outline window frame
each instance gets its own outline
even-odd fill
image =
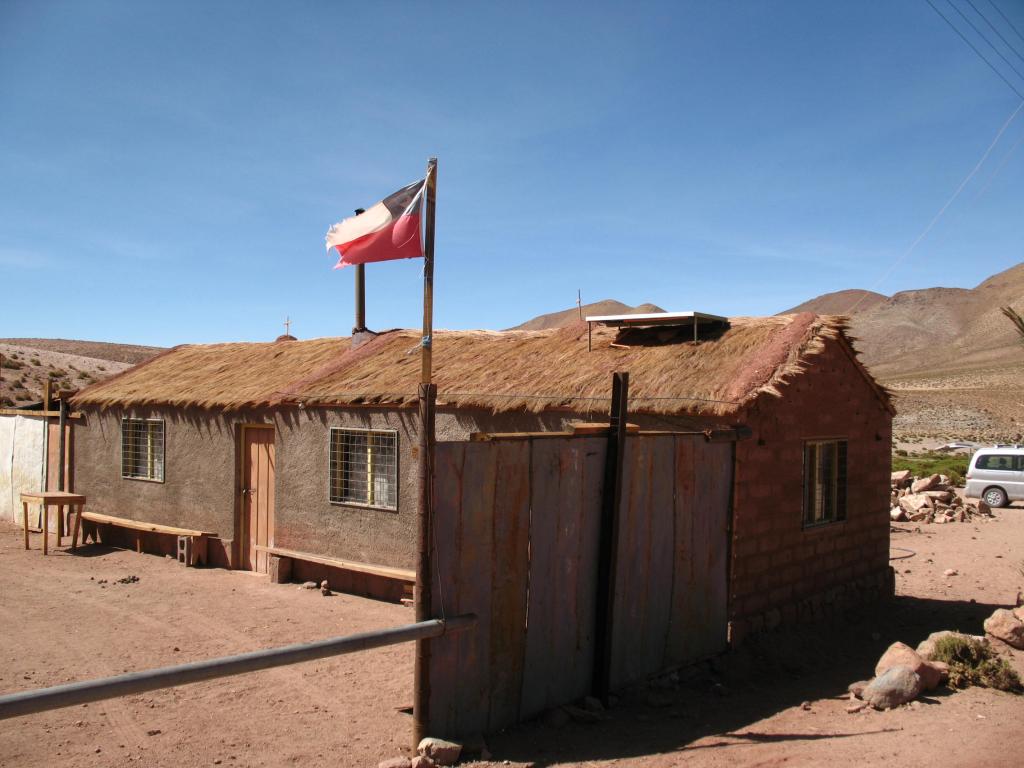
[[[399,490],[399,464],[400,458],[398,429],[385,428],[329,427],[328,449],[327,500],[331,505],[391,512],[398,512],[400,503]],[[344,469],[344,457],[339,455],[336,460],[335,435],[341,435],[346,433],[361,435],[368,438],[372,435],[383,435],[391,438],[394,459],[391,471],[394,475],[390,479],[392,484],[394,504],[393,506],[362,501],[334,497],[335,479],[336,471],[339,475],[338,484],[343,482],[340,476]],[[372,485],[370,481],[370,469],[366,470],[366,484],[368,495]],[[335,461],[341,462],[342,466],[335,469]]]
[[[801,524],[803,529],[812,529],[844,522],[848,519],[848,487],[849,441],[844,437],[807,439],[803,441]],[[830,515],[817,519],[811,518],[811,511],[819,506],[825,507],[828,503],[828,498],[811,500],[811,469],[810,464],[813,448],[816,460],[820,461],[821,446],[834,446],[834,458],[830,482],[832,511]],[[817,498],[817,484],[813,492]],[[814,469],[817,476],[817,464]]]
[[[147,482],[164,483],[166,479],[166,430],[165,419],[158,418],[122,417],[120,435],[120,469],[121,479]],[[126,459],[125,446],[126,426],[132,422],[147,425],[147,437],[149,433],[149,425],[158,424],[160,437],[159,446],[159,462],[153,450],[147,447],[147,452],[149,459],[147,463],[159,468],[158,476],[151,475],[131,474],[126,473]]]

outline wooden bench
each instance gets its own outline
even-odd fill
[[[72,539],[72,548],[76,547],[80,521],[83,520],[95,524],[111,525],[137,531],[136,540],[136,550],[141,553],[141,533],[146,532],[164,534],[178,537],[178,561],[190,566],[207,561],[207,540],[216,533],[145,522],[93,512],[80,511],[75,523]],[[83,531],[83,544],[86,537]]]
[[[365,563],[281,548],[272,546],[256,545],[256,549],[278,558],[277,562],[271,561],[270,576],[272,583],[285,583],[291,579],[291,560],[297,560],[319,564],[352,572],[372,575],[392,579],[410,585],[415,585],[415,574],[414,570]]]

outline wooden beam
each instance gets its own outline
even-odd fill
[[[606,456],[600,529],[595,620],[595,648],[593,664],[593,693],[607,706],[610,691],[615,590],[617,575],[617,560],[619,544],[621,494],[627,427],[629,372],[614,372],[610,420]]]
[[[37,411],[12,408],[0,408],[0,415],[11,415],[41,417],[53,417],[60,418],[60,410],[49,410]],[[82,412],[71,412],[65,416],[69,419],[79,419],[83,418]]]
[[[255,545],[257,551],[264,552],[268,554],[337,568],[343,570],[389,578],[409,583],[413,582],[416,574],[411,570],[354,561],[287,549],[281,547],[261,545]]]
[[[85,520],[100,524],[108,524],[145,532],[153,532],[179,536],[191,536],[195,537],[208,536],[216,536],[214,533],[144,522],[136,521],[131,519],[112,516],[94,512],[82,512],[81,517]]]

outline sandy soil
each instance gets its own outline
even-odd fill
[[[982,620],[996,607],[1011,604],[1024,582],[1024,506],[999,511],[996,521],[935,526],[900,525],[892,532],[899,598],[892,605],[848,613],[832,625],[809,627],[798,633],[777,632],[716,663],[694,668],[678,683],[628,690],[599,723],[552,727],[536,721],[489,738],[492,765],[767,766],[871,765],[930,766],[1018,766],[1024,746],[1024,698],[987,690],[939,691],[913,705],[888,712],[847,713],[846,685],[869,676],[880,653],[894,640],[915,644],[931,631],[953,628],[980,633]],[[342,595],[329,598],[239,572],[184,569],[168,559],[94,548],[86,557],[59,552],[44,560],[33,536],[33,550],[24,552],[16,528],[0,523],[0,660],[0,690],[6,692],[409,622],[410,609]],[[411,644],[0,722],[0,765],[98,766],[102,765],[375,766],[380,759],[407,753],[411,719],[398,709],[411,703],[412,649]],[[1001,646],[1018,670],[1024,673],[1024,654]],[[137,584],[114,583],[127,574],[140,576]],[[943,577],[949,567],[960,575]]]

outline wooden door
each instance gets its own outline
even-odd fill
[[[242,568],[263,573],[268,571],[268,552],[257,548],[272,546],[274,542],[274,486],[275,464],[275,435],[273,427],[259,427],[245,426],[243,430],[241,443],[242,453],[241,520],[240,545]]]

